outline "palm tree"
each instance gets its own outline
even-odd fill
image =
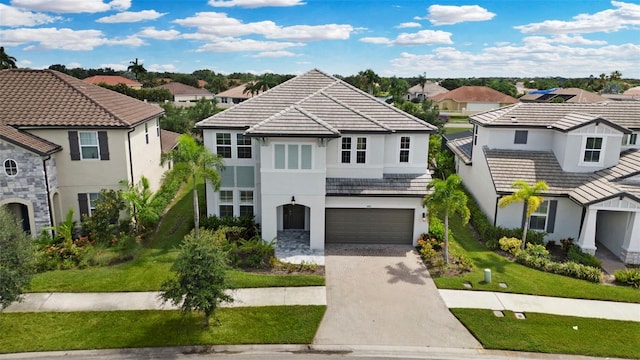
[[[187,134],[183,134],[178,137],[176,148],[172,151],[163,155],[162,160],[162,164],[169,160],[174,162],[174,173],[185,183],[193,179],[193,200],[194,212],[195,236],[199,237],[199,208],[197,188],[197,179],[202,178],[209,181],[213,184],[215,191],[219,189],[221,181],[219,170],[223,169],[223,161],[221,157],[212,153],[204,146],[196,142],[194,138]]]
[[[448,249],[449,245],[449,216],[457,213],[460,215],[464,224],[468,223],[470,216],[470,211],[467,205],[467,197],[464,191],[460,189],[461,179],[459,175],[455,174],[451,174],[446,180],[434,179],[427,185],[427,189],[432,192],[425,196],[423,202],[423,206],[427,207],[430,214],[439,214],[444,216],[444,239],[445,243],[444,250],[445,263],[449,263]]]
[[[389,79],[389,93],[393,98],[393,102],[397,103],[401,102],[405,93],[406,93],[409,88],[408,84],[405,79],[400,79],[394,76]]]
[[[146,73],[147,71],[142,64],[138,62],[138,58],[134,58],[136,59],[134,61],[130,61],[131,66],[128,66],[127,70],[133,73],[134,73],[135,79],[139,80],[141,74]]]
[[[16,63],[17,59],[15,57],[8,55],[5,51],[4,47],[0,47],[0,69],[6,69],[17,68]]]
[[[427,97],[426,96],[424,93],[425,85],[427,80],[426,76],[426,72],[423,72],[423,74],[419,75],[417,79],[419,85],[420,85],[422,92],[423,97],[422,98],[421,100],[423,100]]]
[[[523,202],[524,204],[525,217],[522,240],[521,247],[523,249],[525,248],[526,238],[529,226],[529,217],[537,210],[544,200],[543,196],[539,196],[540,192],[549,190],[546,182],[542,180],[537,182],[532,187],[525,180],[515,180],[511,187],[518,189],[513,194],[502,197],[498,203],[498,207],[504,207],[517,202]]]
[[[243,90],[243,94],[249,94],[252,96],[253,96],[259,93],[259,88],[257,84],[257,81],[253,81],[255,82],[248,83],[245,85],[245,89]]]
[[[380,81],[380,77],[371,69],[366,69],[368,70],[358,72],[358,79],[360,83],[361,87],[360,88],[365,91],[368,91],[369,94],[373,95],[374,91],[374,85]]]

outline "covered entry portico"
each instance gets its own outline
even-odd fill
[[[596,240],[603,245],[626,264],[640,264],[640,202],[625,196],[620,196],[587,205],[579,237],[578,244],[583,251],[593,254],[597,251]]]

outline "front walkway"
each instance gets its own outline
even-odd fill
[[[596,242],[597,249],[595,255],[602,263],[602,267],[605,272],[610,275],[614,275],[615,271],[627,269],[625,265],[622,261],[600,242]]]
[[[282,261],[295,264],[299,264],[303,263],[321,265],[325,265],[324,250],[314,249],[310,249],[309,231],[299,230],[286,230],[284,231],[278,231],[275,249],[275,257]]]

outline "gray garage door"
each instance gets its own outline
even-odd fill
[[[326,209],[325,230],[325,235],[326,243],[345,243],[368,244],[406,244],[411,245],[413,242],[413,229],[414,209],[336,209]]]

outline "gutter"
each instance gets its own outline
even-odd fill
[[[48,155],[47,157],[42,160],[43,167],[44,173],[45,184],[47,197],[47,205],[49,212],[49,216],[50,226],[53,227],[56,225],[54,222],[52,205],[51,202],[52,200],[50,194],[50,188],[49,184],[48,177],[46,162],[51,159],[51,155]],[[53,236],[53,230],[50,230],[51,235]]]
[[[130,166],[131,181],[131,185],[134,185],[134,172],[132,155],[130,134],[135,131],[135,127],[133,128],[127,132],[128,146],[128,151]]]
[[[497,221],[498,205],[499,199],[500,201],[501,196],[497,196],[496,198],[494,210],[494,218],[493,225],[495,228]]]

